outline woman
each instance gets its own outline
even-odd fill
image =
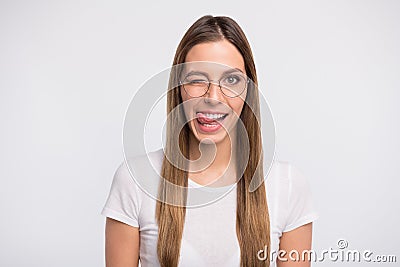
[[[290,258],[288,252],[295,250],[300,254],[305,250],[311,249],[312,222],[318,217],[313,208],[306,180],[297,169],[286,162],[275,161],[265,183],[263,169],[257,166],[262,160],[262,146],[259,119],[259,101],[256,70],[250,46],[243,32],[237,23],[229,17],[203,16],[190,27],[179,44],[172,66],[178,66],[171,72],[170,87],[167,97],[167,112],[172,115],[167,121],[167,139],[165,151],[160,150],[148,154],[164,179],[160,182],[157,200],[147,196],[131,178],[126,164],[122,163],[116,172],[109,196],[102,213],[106,217],[106,263],[108,267],[119,266],[137,266],[140,258],[141,266],[272,266],[310,266],[308,259],[295,260],[293,253]],[[186,205],[193,195],[180,188],[202,187],[211,183],[215,186],[205,188],[216,190],[234,188],[221,198],[206,205],[191,208]],[[254,191],[249,189],[252,181],[261,184]],[[186,161],[177,152],[177,147],[190,162]],[[278,249],[287,252],[277,255]],[[181,187],[168,188],[169,184]],[[198,71],[199,67],[209,71]],[[177,127],[182,122],[183,128]]]

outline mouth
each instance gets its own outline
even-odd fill
[[[206,111],[202,111],[200,112],[196,112],[196,121],[198,124],[200,130],[207,133],[216,131],[222,127],[222,123],[224,120],[228,115],[227,113],[212,112]]]

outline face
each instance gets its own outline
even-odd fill
[[[195,138],[199,141],[203,141],[208,139],[217,144],[229,137],[227,132],[231,133],[235,126],[243,108],[247,92],[247,79],[243,88],[244,88],[237,97],[230,95],[228,90],[224,89],[225,93],[228,91],[227,95],[223,93],[218,84],[218,80],[222,84],[234,84],[241,75],[246,79],[246,75],[243,57],[234,45],[228,41],[223,40],[216,42],[209,42],[196,45],[190,49],[186,57],[185,64],[185,77],[197,77],[195,78],[185,78],[184,87],[180,85],[180,92],[183,102],[186,117],[188,120],[189,126]],[[212,81],[206,94],[200,97],[191,93],[189,85],[185,86],[186,82],[191,79],[191,84],[194,84],[198,81]],[[196,74],[187,76],[191,73]],[[197,73],[201,73],[200,77]],[[196,61],[203,61],[201,63]],[[208,63],[203,62],[208,61]]]

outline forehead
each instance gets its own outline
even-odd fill
[[[186,56],[185,61],[186,64],[185,69],[188,70],[194,68],[204,68],[210,71],[214,72],[219,71],[223,72],[231,69],[236,68],[240,70],[245,73],[244,59],[237,48],[232,44],[228,41],[224,39],[224,40],[216,42],[208,42],[195,45],[191,48]],[[200,61],[207,61],[202,64],[198,63],[193,63]]]

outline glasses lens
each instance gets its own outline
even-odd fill
[[[209,82],[206,76],[199,74],[189,74],[183,81],[183,86],[186,91],[190,96],[197,97],[204,95],[208,89]]]
[[[247,85],[247,80],[246,76],[239,72],[237,73],[230,73],[224,76],[220,80],[220,84],[222,93],[229,97],[236,97],[243,93]],[[209,81],[206,75],[200,74],[194,73],[196,74],[188,74],[182,82],[183,87],[188,94],[193,97],[198,97],[202,96],[207,92],[209,85]]]
[[[247,79],[246,78],[243,74],[239,73],[230,73],[222,78],[220,82],[221,86],[221,88],[224,94],[230,97],[234,97],[238,96],[243,92],[246,87],[247,83]]]

